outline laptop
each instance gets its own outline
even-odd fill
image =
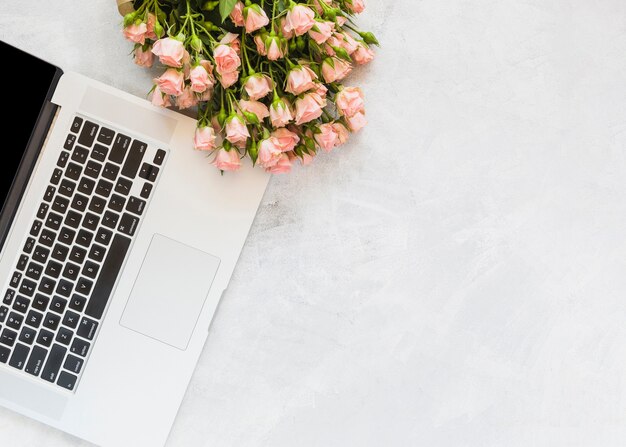
[[[207,154],[191,149],[196,121],[173,111],[153,107],[149,102],[74,73],[67,72],[0,41],[0,53],[16,70],[0,70],[0,84],[19,87],[19,99],[3,113],[4,148],[2,154],[0,233],[0,405],[101,446],[164,446],[205,341],[214,312],[231,276],[270,176],[249,166],[234,174],[223,175],[211,165]]]

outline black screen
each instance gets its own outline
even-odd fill
[[[3,89],[3,106],[8,109],[2,114],[8,118],[0,120],[4,142],[2,146],[0,162],[3,174],[0,174],[0,209],[3,209],[8,194],[37,120],[43,105],[49,99],[48,95],[56,79],[57,69],[54,65],[50,64],[0,41],[0,56],[4,66],[0,68],[0,85]]]

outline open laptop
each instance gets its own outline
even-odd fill
[[[196,121],[175,112],[153,108],[151,103],[76,74],[63,72],[58,68],[0,41],[0,53],[16,70],[0,70],[0,85],[19,87],[20,106],[4,112],[1,173],[0,258],[0,405],[102,446],[153,446],[164,445],[206,339],[213,315],[232,273],[268,181],[268,175],[252,166],[225,177],[209,163],[206,155],[190,148]]]

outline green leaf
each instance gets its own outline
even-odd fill
[[[220,0],[219,5],[219,9],[222,20],[223,21],[225,21],[233,10],[237,2],[237,0]]]

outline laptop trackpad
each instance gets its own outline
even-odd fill
[[[221,260],[209,254],[156,233],[152,240],[120,322],[123,326],[182,350],[186,349],[189,341]]]

